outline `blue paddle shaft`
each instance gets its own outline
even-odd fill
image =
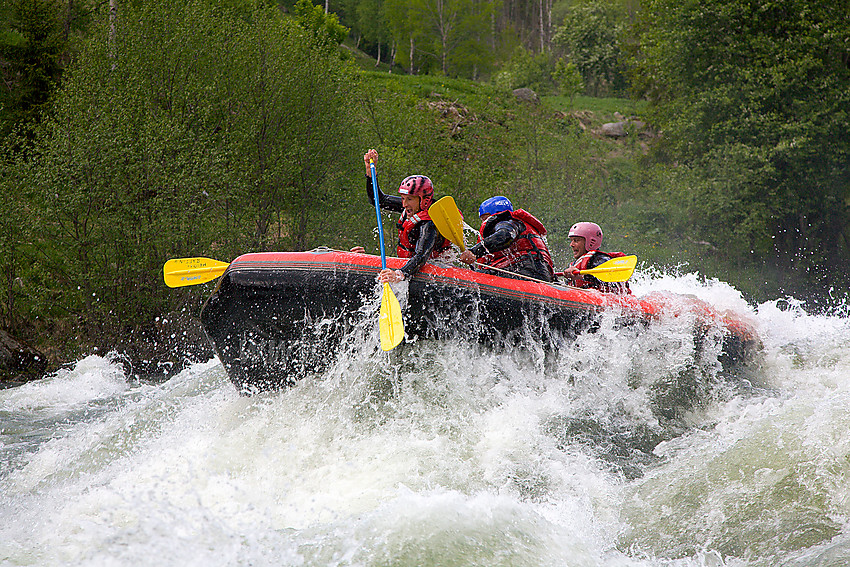
[[[373,190],[373,198],[376,212],[379,235],[382,269],[386,269],[386,259],[384,245],[384,238],[382,222],[380,211],[376,173],[376,169],[374,163],[370,161],[371,174]]]

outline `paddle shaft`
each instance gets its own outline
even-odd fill
[[[532,281],[540,283],[549,284],[554,284],[559,282],[554,281],[552,282],[548,282],[519,273],[513,272],[499,268],[497,268],[483,264],[479,262],[476,262],[476,266],[477,265],[485,269],[492,270],[503,273],[509,275],[513,277],[518,277],[526,279]],[[555,272],[555,276],[564,276],[564,272]]]
[[[375,206],[379,236],[382,269],[386,269],[386,260],[382,220],[380,212],[380,208],[376,175],[376,169],[373,161],[370,159],[370,165],[373,193],[373,198]]]
[[[620,267],[613,267],[611,268],[597,268],[582,270],[579,271],[580,274],[588,274],[592,275],[596,273],[602,273],[611,272],[624,271],[624,269]],[[560,276],[564,276],[567,274],[564,272],[555,272],[555,275]]]
[[[485,269],[503,273],[509,275],[513,277],[518,277],[533,281],[540,283],[549,284],[554,283],[524,275],[524,274],[513,272],[499,268],[493,267],[477,261],[476,260],[475,264],[480,267]]]
[[[192,269],[176,270],[169,272],[170,275],[179,276],[179,275],[210,274],[216,273],[220,275],[222,273],[226,270],[227,266],[221,267],[197,268]]]
[[[557,281],[549,282],[528,276],[520,273],[512,272],[499,268],[497,268],[478,262],[475,263],[482,268],[489,270],[493,270],[499,272],[509,275],[513,277],[518,277],[539,283],[550,284],[558,283]],[[564,272],[555,272],[555,276],[565,276]],[[581,273],[586,273],[586,271],[582,271]],[[566,285],[570,285],[568,282]]]
[[[387,351],[392,350],[404,339],[404,328],[399,303],[388,283],[384,281],[379,320],[379,326],[382,350]],[[384,247],[384,237],[375,167],[374,163],[370,158],[370,170],[372,179],[373,197],[376,213],[379,236],[382,270],[386,269],[386,256]]]

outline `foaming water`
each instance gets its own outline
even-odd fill
[[[696,277],[655,275],[635,283],[637,295],[663,290],[689,294],[754,321],[764,344],[763,359],[744,378],[725,376],[719,362],[721,334],[694,341],[692,325],[680,318],[639,328],[618,326],[614,315],[555,354],[535,348],[500,354],[475,345],[421,341],[384,355],[377,347],[377,332],[350,340],[342,357],[324,374],[303,380],[287,391],[239,397],[217,360],[194,365],[160,385],[126,380],[120,364],[106,357],[89,357],[57,375],[0,392],[0,519],[0,563],[12,565],[228,565],[383,566],[392,565],[645,566],[847,566],[850,450],[850,324],[846,314],[811,316],[791,299],[750,306],[729,285]]]

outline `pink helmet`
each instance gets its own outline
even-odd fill
[[[421,200],[420,207],[423,210],[427,210],[430,206],[433,200],[433,186],[431,181],[427,176],[419,175],[412,175],[403,179],[398,189],[398,193],[408,195],[419,196]]]
[[[588,251],[593,250],[598,250],[601,245],[603,233],[600,227],[596,224],[592,222],[578,222],[572,226],[569,232],[569,237],[585,237],[585,246]]]

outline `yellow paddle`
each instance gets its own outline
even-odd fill
[[[382,350],[389,351],[396,347],[404,337],[404,327],[399,303],[388,283],[384,283],[379,319],[379,325]],[[375,167],[371,159],[370,164],[374,199],[379,235],[382,269],[386,269],[383,228],[381,219]]]
[[[200,257],[198,258],[189,258],[171,259],[166,262],[163,269],[164,278],[166,285],[172,288],[206,283],[222,275],[230,264],[212,259]]]
[[[461,251],[465,250],[462,231],[463,222],[459,211],[452,197],[446,196],[434,203],[428,211],[431,218],[441,235],[460,247]],[[635,255],[613,258],[595,268],[580,271],[580,273],[592,275],[605,282],[622,282],[628,280],[634,272],[637,259]],[[488,265],[478,264],[487,269]],[[563,276],[563,272],[556,274]]]
[[[582,270],[578,273],[592,275],[604,282],[622,282],[628,280],[633,273],[636,265],[637,259],[635,255],[612,258],[595,268]],[[558,274],[563,276],[563,273]]]
[[[230,264],[207,258],[184,258],[167,260],[163,269],[165,284],[172,288],[201,284],[208,282],[222,275]],[[380,328],[382,349],[388,351],[398,345],[404,336],[404,330],[399,303],[388,284],[384,285],[379,322]],[[386,266],[384,257],[381,263]]]
[[[458,208],[452,196],[445,196],[434,203],[428,208],[428,213],[441,235],[448,239],[460,248],[462,252],[466,249],[463,237],[463,220]]]

